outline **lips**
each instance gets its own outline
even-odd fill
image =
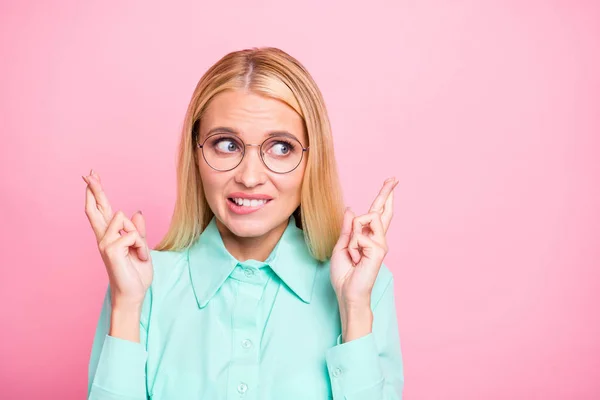
[[[254,199],[257,200],[272,200],[272,196],[271,196],[264,194],[257,193],[253,194],[241,192],[235,192],[228,195],[227,198],[236,198],[252,200]]]
[[[255,207],[260,206],[266,204],[266,203],[271,200],[259,199],[237,198],[228,198],[229,201],[234,203],[239,206],[251,207]]]
[[[257,211],[261,209],[273,199],[269,196],[260,194],[255,194],[251,195],[240,193],[234,193],[229,197],[227,199],[227,204],[230,211],[236,214],[245,215]]]

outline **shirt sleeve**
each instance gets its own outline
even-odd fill
[[[108,334],[110,326],[111,308],[110,286],[106,292],[92,346],[88,370],[88,400],[147,400],[146,377],[147,343],[147,320],[144,316],[151,300],[151,290],[149,289],[145,297],[140,327],[140,343],[113,337]]]
[[[341,334],[338,338],[337,345],[329,349],[326,354],[326,362],[331,382],[334,400],[402,400],[402,395],[404,384],[404,375],[395,302],[393,276],[388,282],[379,300],[373,309],[373,328],[370,334],[345,343],[341,343]]]

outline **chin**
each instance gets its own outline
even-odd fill
[[[259,237],[264,235],[273,229],[278,224],[273,224],[270,218],[265,218],[259,219],[246,216],[235,216],[227,215],[227,218],[221,220],[231,233],[238,237],[243,237],[247,238],[252,237]]]
[[[230,231],[234,234],[239,237],[243,237],[247,238],[254,237],[259,237],[264,235],[269,232],[272,228],[268,227],[264,221],[232,221],[231,226],[228,227]]]

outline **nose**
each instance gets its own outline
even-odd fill
[[[263,163],[259,153],[260,151],[260,146],[248,145],[241,163],[236,169],[235,181],[242,184],[247,187],[253,187],[265,183],[267,178],[266,171],[266,167]]]

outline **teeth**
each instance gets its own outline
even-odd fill
[[[237,198],[233,198],[233,200],[237,205],[247,207],[255,207],[263,205],[267,202],[267,200],[263,200],[251,199],[253,200],[247,199]]]

